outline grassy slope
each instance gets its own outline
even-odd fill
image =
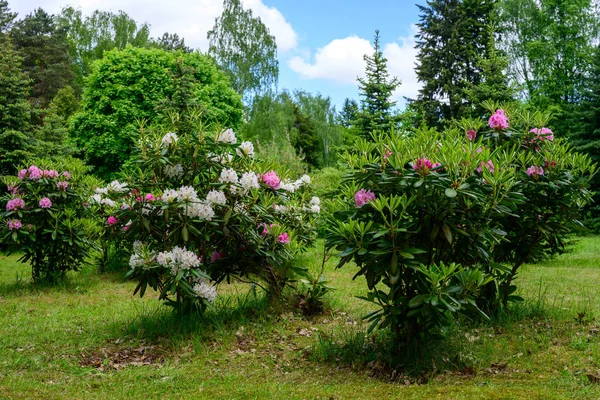
[[[597,374],[600,370],[600,340],[596,321],[600,304],[598,256],[600,252],[600,237],[582,239],[571,253],[539,265],[525,266],[519,279],[522,294],[528,301],[515,307],[512,315],[487,326],[463,327],[450,334],[448,339],[432,344],[429,352],[410,366],[425,371],[416,378],[385,370],[376,363],[352,363],[342,356],[344,349],[360,353],[355,359],[367,360],[368,356],[362,349],[372,345],[369,338],[364,343],[360,317],[369,311],[369,306],[353,296],[364,291],[363,283],[352,281],[352,267],[334,270],[331,262],[326,273],[337,289],[330,298],[334,311],[310,320],[291,313],[275,316],[266,311],[262,299],[245,294],[248,288],[236,286],[225,287],[216,309],[203,320],[177,321],[150,295],[142,299],[132,297],[133,284],[113,275],[99,276],[91,270],[74,274],[59,288],[32,287],[28,282],[28,268],[17,263],[15,257],[0,256],[0,398],[40,399],[89,398],[314,398],[357,399],[361,398],[526,399],[600,398],[600,385],[588,383],[587,373]],[[320,258],[314,253],[304,257],[307,265]],[[585,313],[580,322],[574,320],[579,313]]]

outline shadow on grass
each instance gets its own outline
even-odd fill
[[[136,318],[124,325],[116,325],[112,327],[123,334],[156,343],[160,343],[175,348],[190,341],[207,343],[217,338],[222,339],[228,337],[232,337],[239,327],[250,323],[257,324],[266,324],[277,315],[270,312],[267,299],[263,294],[249,293],[217,298],[217,302],[203,314],[178,315],[170,308],[158,303],[154,307],[142,302],[136,313]]]

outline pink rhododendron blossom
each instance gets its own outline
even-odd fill
[[[215,251],[214,251],[211,256],[211,262],[213,262],[213,263],[218,260],[223,259],[225,255],[223,252]]]
[[[156,200],[155,196],[153,194],[150,193],[146,194],[145,199],[145,200],[149,202],[154,201]]]
[[[68,180],[71,178],[71,174],[67,171],[65,171],[62,173],[62,177],[63,175],[67,181]]]
[[[439,163],[435,162],[437,163],[433,163],[432,168],[433,169],[435,169],[441,166],[443,164]]]
[[[65,181],[60,181],[58,182],[57,183],[57,188],[62,191],[66,191],[67,187],[68,187],[69,183]]]
[[[535,179],[537,179],[538,176],[540,176],[544,175],[544,171],[542,167],[540,166],[535,166],[531,165],[526,171],[526,174]]]
[[[12,194],[14,195],[15,194],[18,192],[18,186],[7,185],[7,191]]]
[[[50,170],[48,171],[44,171],[46,176],[49,178],[53,178],[53,179],[58,177],[59,175],[58,171],[54,170]]]
[[[290,243],[290,238],[288,234],[289,233],[283,232],[285,233],[281,233],[278,237],[278,242],[284,244],[286,244]]]
[[[270,231],[269,229],[277,225],[275,224],[271,224],[269,225],[265,223],[264,223],[260,226],[262,226],[263,230],[261,233],[261,237],[263,237],[270,233]]]
[[[547,169],[552,168],[557,166],[557,162],[555,161],[549,160],[545,160],[545,166]]]
[[[500,109],[498,109],[495,114],[492,115],[489,119],[488,123],[490,127],[491,128],[497,130],[501,130],[505,129],[509,127],[508,119],[506,115],[505,114],[504,110]]]
[[[52,203],[50,199],[46,197],[43,197],[39,202],[39,206],[42,208],[48,208],[52,207]]]
[[[28,170],[29,175],[29,179],[34,180],[38,180],[42,178],[43,171],[36,166],[30,166]]]
[[[365,188],[361,189],[356,193],[354,198],[355,200],[356,207],[359,208],[363,206],[370,201],[374,200],[376,197],[374,193],[369,190],[365,190]]]
[[[540,129],[536,128],[530,130],[530,133],[535,133],[538,139],[544,141],[542,140],[547,140],[551,141],[555,138],[554,137],[552,130],[544,127]]]
[[[413,166],[414,170],[418,171],[420,174],[424,176],[428,174],[431,169],[434,168],[434,165],[429,159],[425,158],[418,158],[413,164]]]
[[[265,183],[272,188],[276,190],[280,188],[280,179],[277,175],[275,171],[271,171],[266,173],[262,175],[261,180]]]
[[[387,159],[394,154],[393,153],[391,150],[387,149],[386,150],[384,153],[383,158],[385,159]]]
[[[22,222],[17,219],[12,219],[7,221],[8,229],[11,230],[20,229],[22,226]]]
[[[118,222],[117,218],[113,216],[109,216],[107,219],[107,224],[110,226],[112,226],[118,223]]]
[[[482,168],[482,167],[486,167],[491,173],[494,173],[494,165],[492,161],[490,160],[486,161],[488,162],[482,162],[480,166],[477,168],[477,172],[481,173],[483,169]]]
[[[6,210],[9,211],[16,211],[16,210],[24,208],[25,204],[23,199],[17,197],[8,201],[6,205]]]
[[[476,131],[471,129],[472,130],[468,130],[466,135],[469,141],[471,141],[475,140],[477,135]]]
[[[482,146],[481,148],[480,146],[476,151],[477,153],[481,153],[483,150]]]
[[[17,175],[20,180],[22,180],[26,178],[28,172],[27,169],[21,169],[18,173],[18,175]]]

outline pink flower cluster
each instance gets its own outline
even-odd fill
[[[155,196],[153,194],[149,193],[147,195],[146,193],[145,199],[146,201],[151,202],[156,200]]]
[[[471,129],[467,131],[466,135],[469,141],[472,141],[476,139],[477,135],[476,131]]]
[[[7,202],[6,206],[6,210],[9,211],[16,211],[16,210],[24,208],[25,204],[23,199],[17,197],[12,199]]]
[[[536,138],[542,141],[547,140],[551,141],[555,138],[554,137],[552,130],[544,127],[540,129],[536,128],[530,130],[530,133],[532,133],[536,134]]]
[[[261,237],[263,237],[270,233],[270,231],[269,229],[277,225],[275,224],[271,224],[269,225],[265,223],[264,223],[260,226],[262,226],[263,230],[261,233]]]
[[[483,170],[482,166],[483,167],[485,167],[492,173],[494,173],[494,165],[492,161],[490,160],[486,161],[488,162],[482,162],[480,166],[477,168],[477,172],[481,173]]]
[[[51,178],[56,178],[60,175],[59,174],[56,170],[44,170],[42,173],[42,177]]]
[[[442,165],[439,163],[432,163],[429,159],[425,158],[417,158],[417,160],[413,163],[413,167],[415,171],[418,171],[421,175],[425,176],[426,175],[430,172],[430,170],[438,167]]]
[[[39,205],[40,207],[45,209],[50,208],[52,207],[52,203],[50,199],[46,197],[44,197],[39,201]]]
[[[58,181],[56,185],[58,189],[62,191],[66,191],[67,187],[68,187],[69,183],[65,181]]]
[[[118,222],[117,218],[113,216],[109,216],[107,219],[107,224],[110,226],[116,225]]]
[[[284,232],[279,235],[277,240],[278,240],[279,243],[285,244],[289,244],[290,242],[290,238],[288,234],[289,233]]]
[[[216,250],[212,253],[211,258],[211,262],[213,262],[213,263],[218,260],[222,259],[226,256],[225,255],[223,252],[216,251]]]
[[[506,115],[505,116],[505,111],[501,109],[498,109],[495,114],[492,115],[489,119],[488,123],[490,127],[491,128],[497,130],[501,130],[505,129],[509,127],[508,119]]]
[[[359,208],[363,206],[369,202],[375,200],[376,197],[374,193],[369,190],[365,190],[364,188],[358,191],[354,196],[355,202],[356,207]]]
[[[277,175],[275,171],[271,171],[266,173],[262,175],[261,180],[266,184],[272,188],[276,190],[280,188],[280,179]]]
[[[542,176],[544,175],[544,171],[542,167],[540,165],[539,167],[537,166],[532,165],[526,170],[526,174],[535,179],[537,179],[538,176]]]
[[[57,170],[42,170],[36,166],[31,165],[28,169],[21,169],[17,175],[20,180],[22,180],[28,177],[31,180],[38,180],[42,178],[49,178],[54,179],[59,177],[60,175]],[[64,171],[62,174],[65,178],[68,180],[72,177],[68,171]]]
[[[393,153],[391,150],[387,149],[386,149],[384,153],[383,157],[386,161],[391,155],[392,157]]]
[[[20,229],[22,226],[22,222],[17,219],[12,219],[7,221],[8,229],[11,230]]]

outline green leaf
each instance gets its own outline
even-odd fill
[[[442,228],[444,235],[446,238],[449,244],[452,244],[453,240],[452,233],[448,225],[444,223],[442,226]]]
[[[445,195],[450,198],[453,198],[457,196],[457,191],[452,188],[447,188],[445,191]]]

